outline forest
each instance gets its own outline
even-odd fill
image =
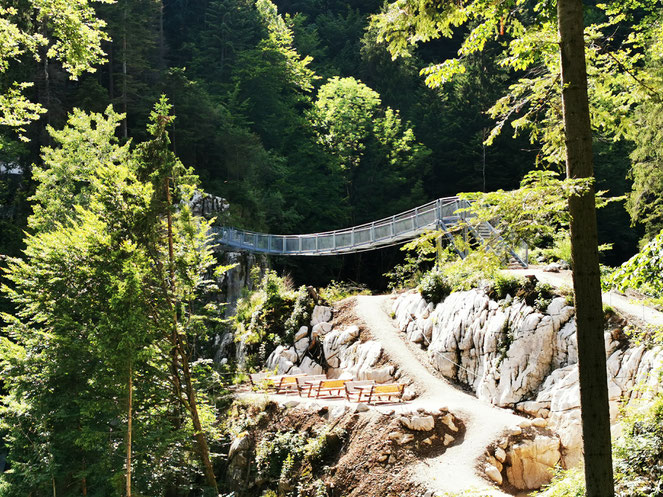
[[[120,140],[144,141],[149,111],[162,93],[168,96],[176,118],[172,131],[173,149],[185,166],[195,168],[204,191],[227,199],[232,209],[223,224],[272,233],[304,233],[342,228],[385,217],[436,198],[464,192],[516,188],[526,172],[541,167],[564,168],[547,150],[541,128],[530,136],[515,113],[498,122],[505,130],[489,146],[485,144],[497,124],[488,111],[523,74],[499,62],[500,40],[490,41],[485,50],[464,56],[464,71],[447,84],[432,88],[427,86],[419,70],[457,52],[461,44],[460,36],[438,39],[420,47],[410,56],[393,60],[385,45],[377,41],[376,27],[369,27],[370,16],[380,11],[380,2],[294,2],[260,3],[237,1],[180,3],[128,1],[95,5],[95,15],[106,24],[99,46],[107,59],[73,80],[58,60],[9,65],[2,75],[7,85],[15,81],[30,83],[28,98],[46,110],[37,120],[26,120],[19,138],[11,127],[3,129],[2,231],[0,254],[18,255],[33,193],[32,164],[40,164],[40,148],[52,143],[47,127],[62,128],[73,108],[100,113],[109,105],[126,116],[118,133]],[[637,175],[648,166],[656,139],[633,136],[640,120],[655,119],[656,113],[642,110],[656,100],[644,82],[656,77],[656,54],[634,54],[628,63],[647,74],[632,81],[621,81],[634,71],[613,63],[605,83],[605,108],[595,110],[607,118],[616,106],[622,113],[597,129],[596,149],[598,186],[616,197],[628,193],[634,180],[637,186],[630,209],[631,218],[622,206],[610,206],[600,217],[601,242],[614,244],[605,261],[615,266],[635,253],[643,227],[631,228],[631,219],[659,226],[644,197],[654,185]],[[384,251],[377,259],[353,256],[311,264],[309,260],[277,261],[299,280],[304,273],[312,284],[345,277],[383,289],[386,282],[378,277],[398,261],[398,251]],[[614,25],[612,43],[623,59],[638,48],[625,45],[631,27],[646,15],[644,11]],[[610,95],[643,81],[627,102],[617,101]],[[608,20],[607,13],[593,6],[597,25]],[[518,97],[524,110],[528,98],[552,99],[546,94]],[[631,163],[643,165],[632,172]]]
[[[565,149],[555,0],[456,1],[296,0],[22,0],[0,2],[0,243],[2,330],[0,334],[0,460],[4,467],[5,443],[11,447],[11,472],[0,478],[0,495],[130,495],[132,463],[136,495],[219,495],[218,464],[210,456],[228,445],[216,420],[229,407],[228,388],[243,364],[213,362],[213,338],[230,326],[255,326],[248,309],[229,326],[218,282],[232,267],[221,264],[207,236],[211,223],[275,234],[300,234],[344,228],[383,218],[442,197],[462,194],[502,208],[489,213],[518,228],[524,212],[530,217],[511,235],[544,261],[570,258],[565,201]],[[660,304],[663,293],[658,262],[663,224],[663,98],[663,4],[653,0],[585,0],[584,15],[600,249],[604,286],[637,288]],[[421,275],[433,265],[435,249],[424,238],[406,254],[396,246],[373,253],[320,258],[272,257],[268,264],[296,287],[310,285],[336,291],[337,280],[375,292],[406,285],[437,285],[434,277]],[[292,339],[310,302],[304,290],[286,290],[268,275],[254,282],[277,311],[264,311],[265,330],[281,319],[287,324],[275,334],[254,332],[249,366],[256,368],[285,338]],[[229,207],[213,219],[202,219],[189,206],[198,192],[224,199]],[[459,291],[470,274],[455,279]]]

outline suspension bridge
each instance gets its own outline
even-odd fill
[[[431,230],[439,230],[454,244],[453,234],[462,230],[466,234],[471,233],[474,238],[490,250],[510,255],[511,263],[527,268],[527,264],[504,240],[492,224],[488,222],[467,221],[473,216],[463,210],[471,205],[468,201],[455,197],[444,197],[401,213],[369,223],[343,229],[325,232],[295,235],[276,235],[256,232],[227,227],[213,227],[217,242],[233,249],[280,256],[314,256],[337,255],[374,250],[403,243]],[[464,251],[459,251],[460,255],[464,255]]]

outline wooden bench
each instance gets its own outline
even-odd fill
[[[367,403],[370,404],[372,400],[376,403],[377,399],[391,401],[392,397],[397,398],[401,403],[403,400],[404,384],[382,384],[380,385],[373,385],[368,393]]]
[[[298,391],[297,378],[306,376],[308,375],[302,374],[296,375],[285,375],[281,376],[278,382],[276,382],[276,394],[282,393],[293,393]]]
[[[365,394],[369,391],[371,386],[375,385],[375,380],[354,380],[352,381],[347,381],[344,386],[345,390],[346,400],[354,402],[362,402],[362,397],[366,396]]]
[[[325,394],[328,396],[333,396],[333,392],[336,392],[336,396],[342,396],[345,389],[344,385],[348,380],[341,380],[338,379],[334,380],[322,380],[314,389],[316,393],[316,398],[319,398],[321,394]]]
[[[301,397],[305,392],[308,397],[311,397],[312,390],[315,386],[317,388],[319,382],[327,379],[326,374],[320,375],[309,375],[301,377],[297,377],[296,380],[298,392]]]

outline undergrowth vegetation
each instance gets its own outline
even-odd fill
[[[333,425],[312,426],[306,429],[294,429],[290,427],[278,426],[276,421],[281,417],[276,404],[267,400],[237,400],[228,411],[221,428],[227,435],[227,441],[249,436],[255,455],[250,459],[249,474],[254,476],[255,486],[251,489],[237,489],[239,495],[245,495],[244,490],[255,493],[261,491],[260,495],[276,497],[293,496],[327,497],[327,487],[320,478],[327,470],[327,464],[337,457],[348,435],[344,429]]]
[[[663,306],[663,232],[661,232],[638,253],[613,271],[603,276],[603,285],[605,290],[614,289],[621,292],[632,290],[642,293],[650,297],[650,303],[657,306]]]
[[[540,310],[545,311],[553,298],[558,294],[550,285],[532,279],[513,276],[502,271],[503,257],[491,250],[487,250],[482,247],[474,248],[462,240],[455,240],[454,244],[456,248],[448,247],[435,247],[436,239],[441,236],[440,231],[426,234],[403,247],[406,252],[405,262],[386,275],[391,281],[392,288],[416,287],[426,301],[436,304],[442,301],[453,292],[469,290],[475,288],[483,288],[489,296],[497,300],[517,297]],[[466,256],[461,259],[456,250],[462,250]]]
[[[615,483],[615,496],[620,497],[659,497],[663,495],[663,395],[659,394],[648,409],[638,409],[637,405],[631,408],[622,422],[622,437],[614,443],[613,448]],[[533,495],[541,497],[585,497],[585,491],[582,470],[576,469],[558,472],[550,485]]]
[[[295,290],[289,278],[278,276],[273,270],[268,270],[261,276],[259,270],[254,270],[251,274],[256,290],[247,294],[239,300],[233,322],[235,330],[235,341],[244,343],[248,369],[259,367],[279,344],[292,342],[295,334],[300,327],[309,324],[315,300],[304,285]]]
[[[319,294],[322,300],[332,303],[342,300],[346,298],[358,295],[370,295],[371,293],[367,286],[359,283],[349,282],[340,282],[333,280],[325,287],[320,289]]]
[[[263,273],[256,266],[251,273],[254,291],[246,290],[242,298],[238,301],[236,312],[232,319],[235,341],[242,344],[246,361],[246,370],[253,370],[261,367],[271,352],[279,345],[293,343],[295,334],[301,327],[310,325],[313,310],[316,304],[327,305],[355,295],[370,294],[370,290],[361,284],[332,281],[328,286],[317,291],[311,287],[301,286],[296,289],[288,276],[279,276],[274,270],[268,270]]]

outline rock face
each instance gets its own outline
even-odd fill
[[[526,440],[509,448],[506,457],[506,473],[509,483],[520,490],[532,490],[537,489],[551,481],[553,468],[559,463],[561,457],[560,450],[560,442],[558,438],[553,436],[543,436],[539,435],[532,440]]]
[[[446,376],[471,387],[479,397],[501,407],[511,407],[536,393],[551,370],[576,360],[574,337],[573,308],[566,306],[563,298],[554,299],[545,315],[522,302],[515,301],[510,305],[501,305],[491,299],[482,291],[456,292],[432,309],[419,294],[406,294],[395,301],[394,312],[399,328],[407,333],[410,340],[427,345],[429,358],[433,366]]]
[[[222,294],[221,299],[228,304],[224,308],[224,313],[226,317],[235,313],[237,302],[245,288],[251,290],[254,286],[250,276],[251,268],[257,266],[264,270],[267,266],[267,261],[265,257],[248,253],[232,252],[220,252],[220,264],[225,265],[237,265],[221,276],[218,283]],[[214,337],[213,344],[215,352],[214,360],[218,363],[232,355],[235,344],[232,332],[229,330],[224,333]],[[238,360],[243,361],[244,351],[241,346],[234,352]]]
[[[279,346],[270,354],[266,365],[268,369],[276,370],[280,373],[295,374],[299,373],[318,374],[326,373],[331,379],[341,377],[362,380],[373,380],[377,383],[394,382],[394,368],[388,365],[380,366],[379,362],[383,353],[382,345],[376,341],[361,342],[359,328],[353,325],[342,328],[332,328],[332,308],[317,305],[312,312],[311,327],[303,326],[295,335],[295,345],[290,347]],[[315,343],[321,345],[326,371],[320,363],[315,361],[306,353]]]
[[[248,435],[244,435],[234,439],[230,447],[228,457],[227,476],[231,484],[239,487],[243,482],[249,467],[249,462],[252,446],[251,441]]]
[[[394,301],[393,309],[398,328],[412,341],[427,349],[430,363],[448,378],[471,387],[479,397],[499,406],[514,408],[534,417],[545,419],[549,428],[558,434],[563,450],[563,466],[570,467],[580,463],[582,454],[577,362],[578,358],[574,309],[561,298],[554,299],[544,313],[510,297],[499,303],[492,300],[481,290],[453,293],[436,307],[427,302],[417,293],[404,293]],[[663,347],[647,349],[641,346],[631,346],[623,340],[615,339],[619,334],[607,332],[605,336],[611,417],[615,420],[621,403],[636,398],[650,398],[659,390],[658,375],[649,373],[663,368]],[[514,479],[521,469],[517,467],[512,472]],[[537,469],[528,465],[526,471]]]

